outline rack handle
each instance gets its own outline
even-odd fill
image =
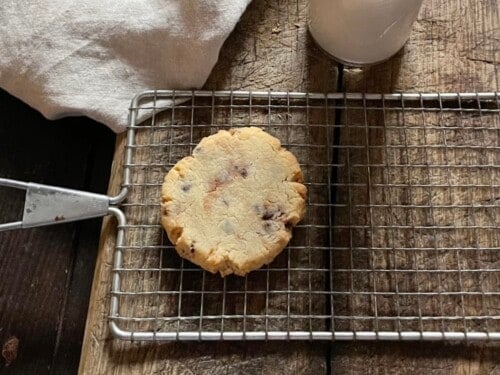
[[[105,216],[109,213],[110,203],[110,198],[105,195],[35,183],[30,183],[15,180],[0,178],[0,186],[26,190],[25,200],[22,221],[0,224],[0,231],[33,227],[64,223],[97,217]]]

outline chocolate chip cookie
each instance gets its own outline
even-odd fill
[[[180,256],[214,273],[219,272],[223,276],[233,273],[242,276],[271,262],[283,249],[291,239],[293,227],[304,217],[306,188],[302,183],[303,179],[301,169],[294,155],[280,146],[280,141],[257,127],[248,127],[221,131],[200,141],[191,156],[183,158],[167,173],[162,189],[162,224]]]

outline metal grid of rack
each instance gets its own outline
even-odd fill
[[[124,215],[118,212],[119,226],[114,262],[110,325],[116,337],[134,340],[256,340],[260,339],[413,340],[500,340],[500,106],[498,93],[431,94],[329,94],[269,92],[150,91],[137,96],[131,105],[123,185],[128,194],[123,206]],[[244,277],[213,275],[178,257],[160,225],[159,197],[164,176],[177,161],[189,154],[201,139],[220,130],[240,126],[258,126],[280,139],[285,147],[296,155],[303,169],[308,194],[306,219],[294,229],[292,242],[271,264]]]

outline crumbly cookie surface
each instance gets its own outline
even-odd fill
[[[290,240],[292,228],[304,217],[306,188],[302,183],[302,172],[294,155],[280,146],[280,141],[259,128],[249,127],[221,131],[203,139],[193,151],[193,155],[183,158],[166,175],[162,190],[162,224],[180,256],[214,273],[219,272],[223,276],[233,273],[241,276],[270,262],[280,253]]]

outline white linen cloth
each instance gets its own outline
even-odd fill
[[[51,120],[65,116],[84,115],[105,124],[117,132],[124,131],[127,124],[128,109],[133,96],[141,91],[154,88],[171,89],[185,89],[198,88],[203,85],[216,62],[220,48],[251,0],[0,0],[0,87],[29,104]]]

